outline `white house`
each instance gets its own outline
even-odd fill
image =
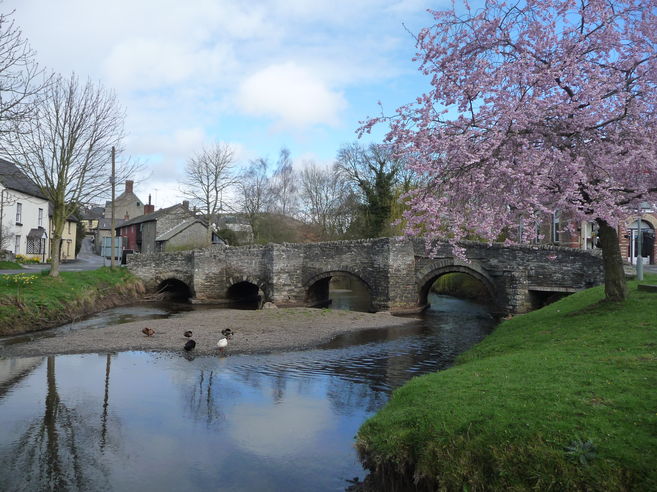
[[[4,249],[45,262],[49,256],[49,214],[48,201],[42,194],[37,187],[15,164],[0,158],[0,249]]]

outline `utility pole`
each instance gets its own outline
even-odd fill
[[[111,246],[110,250],[111,254],[111,260],[110,267],[113,269],[115,265],[115,148],[116,147],[112,146],[111,153],[111,161],[112,169],[110,181],[111,181],[111,238]]]

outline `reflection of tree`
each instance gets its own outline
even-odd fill
[[[96,490],[110,488],[106,470],[95,453],[93,444],[98,441],[97,431],[87,424],[89,420],[82,417],[75,408],[69,408],[60,398],[56,384],[55,357],[51,356],[47,358],[45,410],[42,417],[36,417],[12,448],[9,469],[15,472],[7,475],[7,488],[14,490],[68,490],[75,489]]]
[[[207,371],[201,370],[198,375],[198,379],[196,384],[186,386],[185,397],[187,411],[194,420],[205,422],[207,426],[223,421],[225,417],[224,413],[219,407],[218,401],[216,401],[217,393],[217,389],[215,386],[215,378],[214,371]]]
[[[101,430],[100,449],[102,453],[105,448],[107,441],[107,425],[109,402],[109,387],[110,377],[111,359],[111,355],[107,353],[106,358],[106,364],[105,379],[104,390],[103,409],[101,419]]]

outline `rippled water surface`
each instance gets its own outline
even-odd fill
[[[184,358],[179,356],[135,352],[0,360],[0,490],[175,490],[304,491],[343,490],[354,477],[365,477],[353,447],[353,438],[361,424],[387,401],[391,391],[412,377],[448,366],[456,355],[483,338],[494,326],[486,311],[472,303],[436,296],[429,311],[414,325],[382,330],[372,330],[341,337],[317,350],[243,356]]]

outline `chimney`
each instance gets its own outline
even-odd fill
[[[125,185],[125,192],[128,193],[132,193],[133,191],[133,189],[134,181],[130,180],[126,180]]]
[[[151,204],[151,194],[149,194],[148,199],[148,204],[144,205],[144,209],[143,211],[144,215],[146,214],[153,213],[155,208],[154,205]]]
[[[189,201],[185,200],[182,203],[183,208],[186,208],[184,209],[189,210]]]

